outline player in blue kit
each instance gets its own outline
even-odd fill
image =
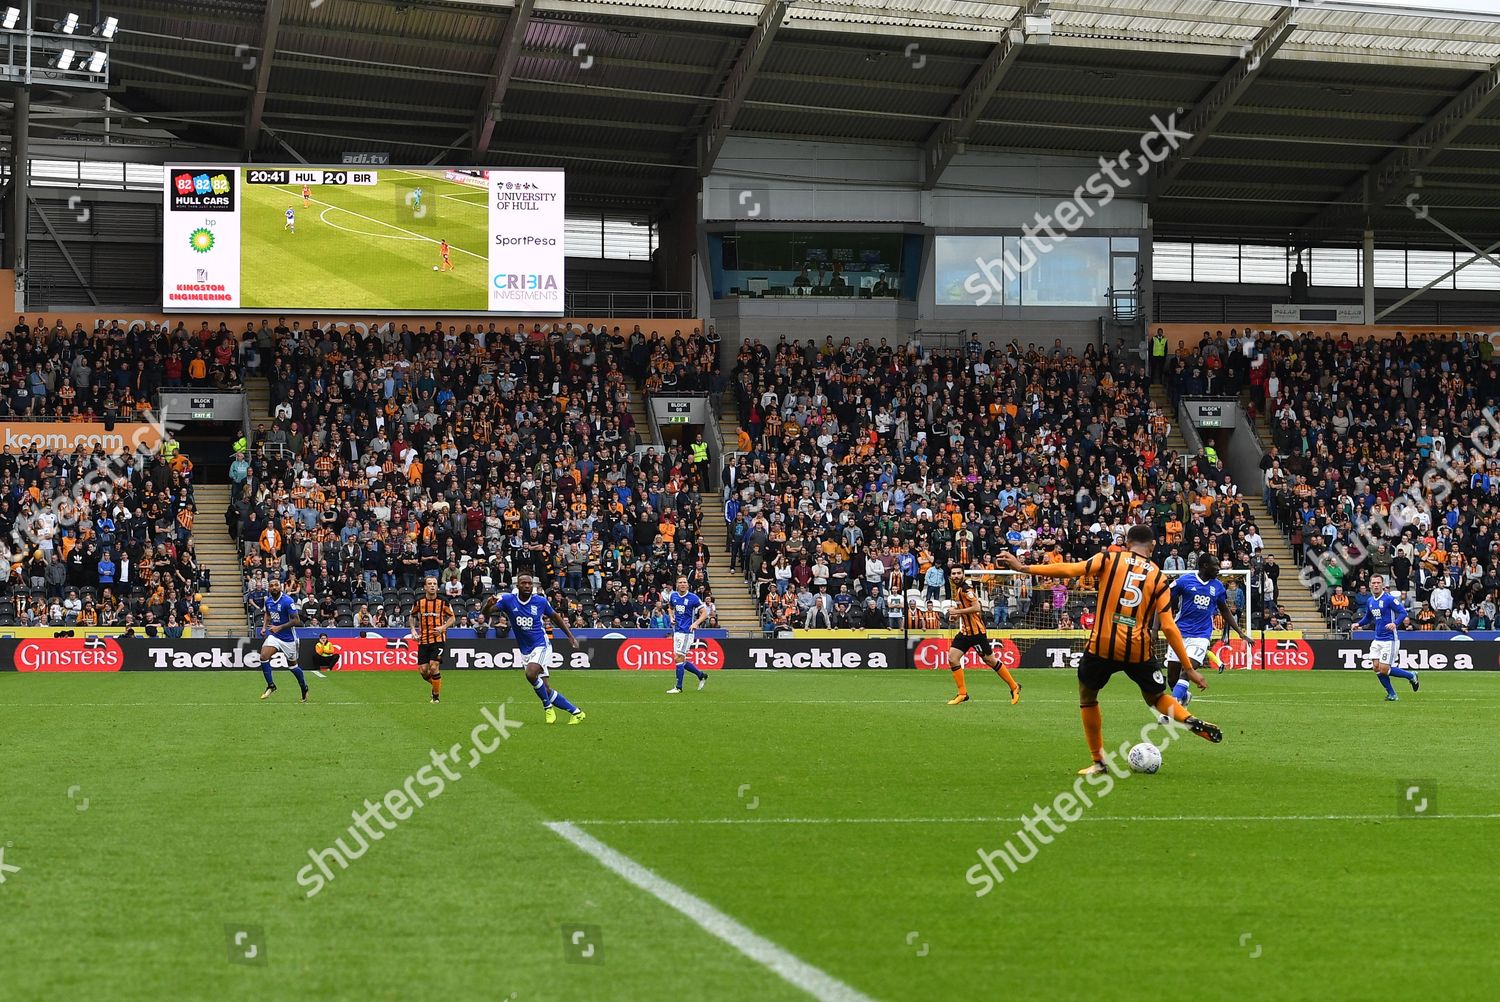
[[[497,607],[507,618],[525,663],[526,678],[536,692],[543,705],[545,722],[550,724],[556,721],[556,706],[571,714],[570,724],[578,724],[586,717],[585,713],[548,685],[551,639],[546,623],[550,621],[562,630],[569,641],[576,645],[577,641],[564,618],[551,605],[545,596],[534,592],[532,575],[523,572],[516,580],[516,592],[493,596],[485,602],[481,612],[488,617]]]
[[[1399,645],[1396,626],[1409,618],[1405,607],[1392,593],[1385,591],[1383,576],[1376,574],[1370,580],[1371,597],[1366,613],[1353,625],[1356,629],[1368,622],[1373,625],[1375,634],[1368,656],[1386,692],[1385,701],[1398,700],[1389,676],[1393,675],[1408,680],[1413,692],[1418,691],[1420,684],[1417,673],[1396,666],[1399,658]]]
[[[1206,659],[1211,656],[1210,647],[1214,631],[1214,618],[1217,613],[1223,615],[1227,629],[1232,629],[1243,640],[1249,639],[1227,603],[1227,590],[1219,577],[1219,563],[1213,555],[1206,553],[1200,556],[1195,573],[1177,576],[1169,591],[1174,603],[1174,615],[1192,665],[1179,666],[1175,652],[1169,649],[1165,658],[1174,698],[1186,706],[1190,700],[1189,681],[1205,689],[1200,670]]]
[[[285,211],[285,221],[284,228],[295,235],[295,213],[293,207],[288,207]]]
[[[681,694],[685,671],[697,676],[699,691],[706,685],[707,674],[691,664],[690,659],[696,629],[708,618],[708,608],[697,595],[689,590],[687,578],[679,575],[674,591],[667,597],[665,604],[671,609],[673,624],[673,651],[676,664],[676,684],[667,694]]]
[[[261,648],[261,665],[267,686],[260,698],[264,701],[277,691],[273,676],[273,659],[280,654],[295,677],[301,689],[301,702],[306,703],[308,699],[308,689],[303,671],[298,664],[296,628],[301,625],[297,602],[289,595],[284,593],[279,579],[271,578],[265,616],[266,635]]]

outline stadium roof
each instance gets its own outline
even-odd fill
[[[570,168],[570,204],[608,209],[652,209],[678,184],[692,184],[728,135],[924,147],[932,177],[965,149],[1112,156],[1179,108],[1195,137],[1153,173],[1159,236],[1280,240],[1302,232],[1358,239],[1367,195],[1380,206],[1372,220],[1382,239],[1449,244],[1434,219],[1476,240],[1500,241],[1500,52],[1500,0],[1445,0],[1454,10],[1400,8],[1384,0],[1051,0],[1030,0],[1030,14],[1050,16],[1050,35],[1017,4],[945,0],[453,0],[124,0],[104,6],[122,22],[110,72],[116,128],[166,130],[185,143],[256,152],[256,159],[336,160],[343,151],[389,150],[397,163],[559,164]]]

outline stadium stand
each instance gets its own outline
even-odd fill
[[[257,361],[268,377],[268,420],[258,422],[253,451],[230,513],[244,552],[247,612],[255,615],[268,575],[280,574],[293,593],[313,600],[315,622],[329,626],[399,625],[424,576],[437,576],[465,626],[490,628],[477,611],[485,595],[523,571],[534,573],[578,625],[650,626],[658,594],[681,572],[706,592],[712,552],[700,538],[702,473],[683,446],[641,449],[636,387],[707,389],[717,364],[711,346],[698,331],[668,335],[558,323],[521,328],[389,327],[373,334],[335,323],[323,328],[295,323],[254,331]]]
[[[1128,521],[1143,514],[1155,523],[1163,541],[1159,556],[1169,570],[1193,566],[1200,552],[1213,552],[1225,567],[1246,569],[1262,544],[1246,502],[1219,464],[1200,458],[1187,465],[1166,443],[1172,422],[1149,394],[1147,375],[1139,360],[1115,347],[1104,351],[970,344],[955,353],[869,342],[818,343],[782,340],[774,346],[745,343],[730,374],[738,410],[737,451],[725,470],[731,562],[755,591],[764,626],[901,626],[905,607],[921,627],[935,626],[934,604],[949,597],[945,566],[990,566],[1001,549],[1015,545],[1047,551],[1053,560],[1076,559],[1120,541]],[[1089,610],[1064,590],[1044,603],[1025,593],[997,607],[995,625],[1068,627]],[[1241,609],[1248,597],[1235,590],[1232,598]]]
[[[192,534],[196,510],[190,465],[179,452],[172,462],[159,453],[112,454],[98,448],[62,454],[49,450],[14,451],[7,447],[0,451],[0,533],[10,558],[7,578],[0,590],[0,626],[122,626],[139,628],[148,635],[167,633],[201,622],[203,593],[212,585],[209,574],[198,564]]]
[[[150,417],[158,389],[177,387],[228,389],[239,387],[238,339],[224,326],[213,332],[205,325],[193,332],[180,320],[174,324],[160,323],[129,329],[116,321],[99,320],[90,331],[77,323],[69,330],[60,318],[50,325],[44,315],[29,319],[21,314],[0,346],[0,377],[8,383],[7,392],[0,396],[0,418],[39,417],[84,420],[114,416],[124,419]]]
[[[1335,564],[1325,571],[1330,592],[1319,600],[1327,625],[1343,632],[1364,613],[1370,576],[1381,573],[1411,602],[1419,629],[1493,629],[1500,582],[1493,570],[1499,562],[1500,465],[1468,446],[1473,430],[1488,427],[1483,413],[1500,399],[1500,380],[1487,338],[1400,333],[1387,339],[1257,333],[1246,331],[1208,337],[1195,350],[1179,352],[1167,369],[1175,394],[1199,393],[1212,371],[1222,392],[1241,393],[1249,409],[1261,417],[1260,431],[1266,445],[1264,502],[1276,524],[1286,535],[1298,567],[1335,547],[1358,549],[1357,529],[1371,517],[1383,518],[1394,530],[1351,575]],[[1450,484],[1439,497],[1425,475],[1436,468],[1435,457],[1464,445],[1461,461],[1440,478]]]

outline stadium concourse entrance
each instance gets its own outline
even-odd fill
[[[233,460],[234,443],[245,434],[246,396],[243,391],[185,390],[165,389],[160,392],[160,421],[170,430],[193,465],[194,483],[227,483],[229,467]]]
[[[233,459],[233,443],[243,435],[239,422],[195,422],[186,425],[176,431],[175,436],[182,450],[193,463],[193,479],[195,484],[214,483],[227,483],[229,467]]]

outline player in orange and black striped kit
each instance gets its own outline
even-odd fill
[[[415,601],[412,612],[412,637],[418,641],[417,659],[420,675],[431,684],[431,703],[440,702],[441,678],[440,670],[446,639],[446,631],[457,622],[452,607],[438,595],[438,579],[430,576],[425,579],[423,595]]]
[[[963,659],[967,651],[976,650],[983,662],[999,674],[1011,690],[1011,705],[1017,704],[1020,697],[1021,687],[995,653],[987,636],[983,618],[983,609],[976,592],[968,586],[962,568],[955,567],[950,571],[956,605],[948,615],[958,621],[958,631],[949,647],[950,668],[958,690],[958,695],[949,701],[949,705],[957,705],[969,700],[964,678]]]
[[[1221,729],[1190,714],[1168,691],[1162,669],[1152,663],[1152,644],[1158,627],[1182,664],[1191,663],[1170,609],[1170,589],[1164,575],[1150,558],[1154,548],[1154,533],[1148,525],[1132,525],[1126,535],[1126,550],[1100,553],[1084,562],[1025,565],[1011,553],[1001,559],[1011,569],[1037,576],[1095,579],[1099,584],[1095,621],[1077,672],[1083,725],[1093,762],[1079,772],[1080,776],[1105,772],[1101,715],[1097,695],[1115,673],[1124,671],[1138,686],[1147,704],[1191,729],[1196,734],[1216,744],[1223,739]]]

